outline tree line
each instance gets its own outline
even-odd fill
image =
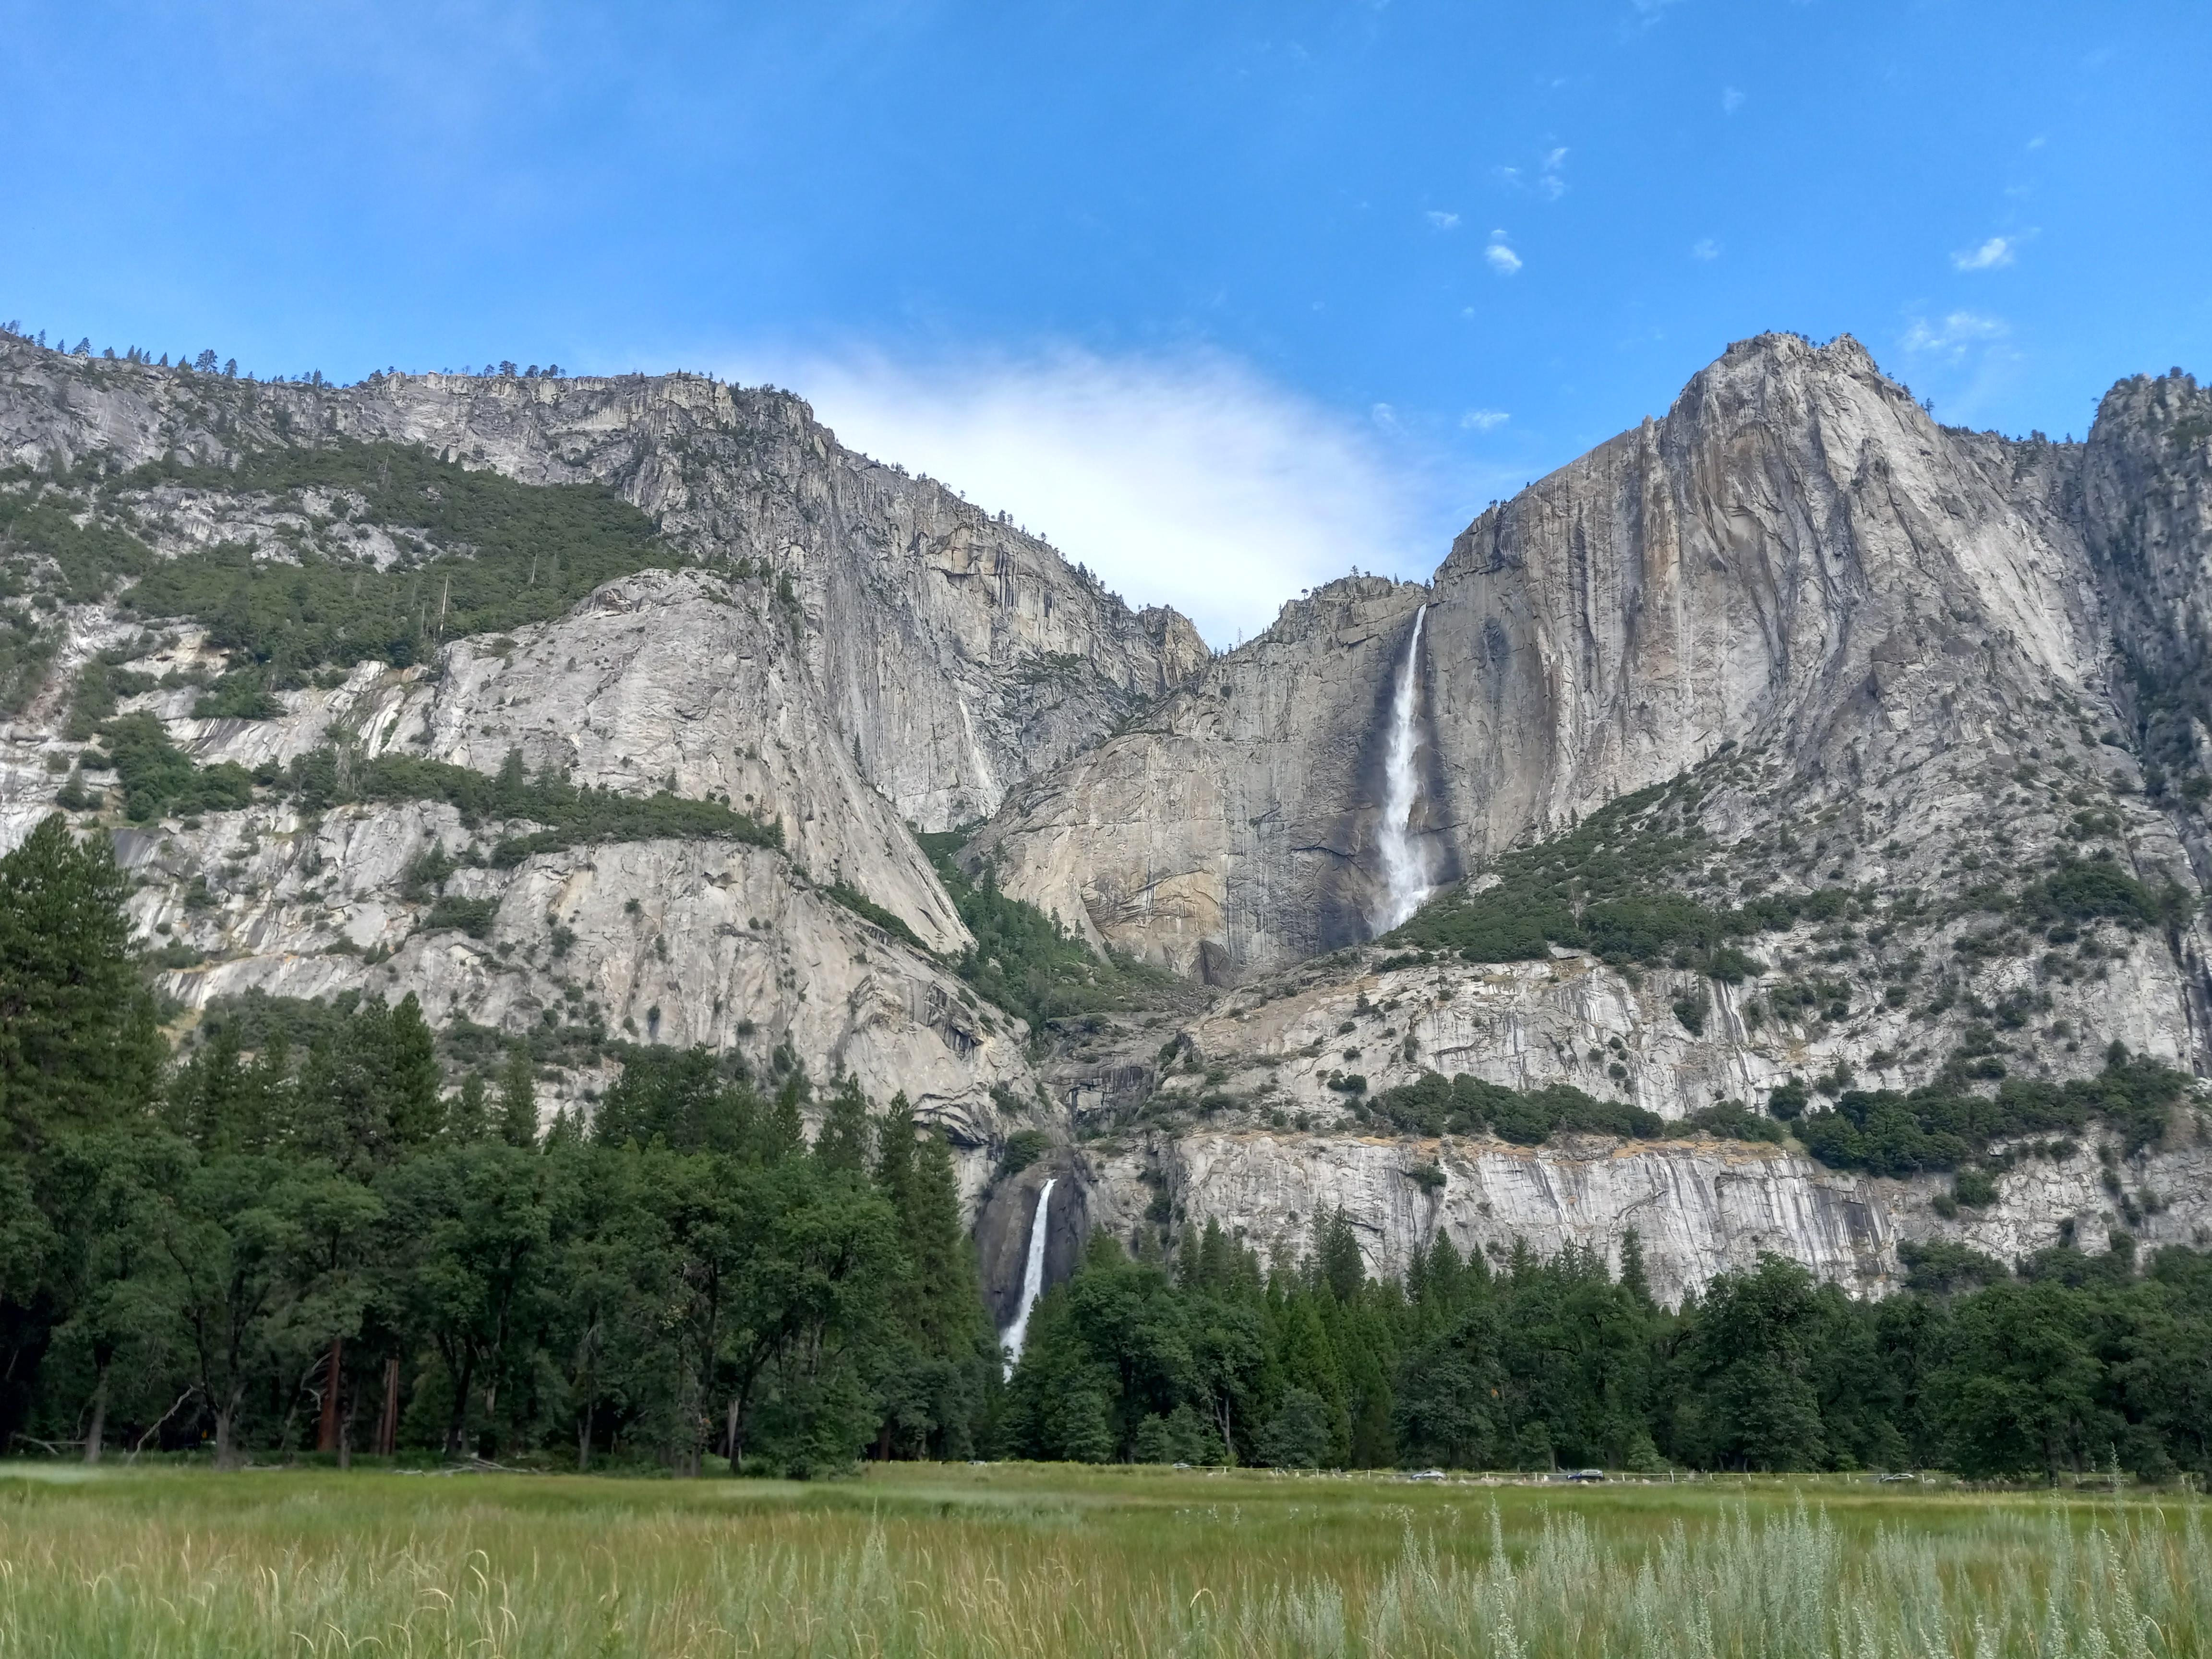
[[[1595,1251],[1460,1253],[1440,1235],[1395,1279],[1370,1275],[1349,1218],[1323,1218],[1299,1259],[1268,1261],[1210,1224],[1167,1254],[1149,1229],[1131,1249],[1097,1235],[1075,1276],[1039,1301],[1011,1380],[984,1309],[949,1147],[897,1098],[878,1109],[848,1079],[817,1091],[787,1054],[762,1079],[706,1051],[638,1048],[587,1123],[560,1115],[542,1132],[529,1053],[518,1048],[451,1081],[416,1000],[319,1006],[294,1021],[214,1017],[181,1059],[171,1055],[123,905],[128,885],[103,836],[78,842],[56,816],[0,861],[0,1434],[9,1449],[82,1455],[204,1448],[218,1463],[306,1450],[573,1461],[574,1467],[825,1474],[860,1458],[1001,1456],[1343,1467],[1813,1468],[1948,1467],[1978,1477],[2120,1465],[2151,1478],[2212,1474],[2212,1255],[2172,1247],[2139,1262],[2125,1234],[2096,1256],[2063,1244],[2010,1267],[1954,1244],[1908,1249],[1909,1286],[1883,1301],[1856,1300],[1778,1257],[1722,1277],[1671,1310],[1653,1297],[1632,1233],[1613,1267]]]
[[[2169,1247],[2138,1265],[2132,1239],[2118,1233],[2101,1255],[2058,1245],[2013,1268],[1958,1244],[1906,1245],[1907,1288],[1883,1300],[1856,1299],[1778,1255],[1719,1277],[1672,1310],[1653,1298],[1636,1234],[1622,1239],[1617,1273],[1596,1250],[1460,1252],[1439,1233],[1399,1279],[1369,1276],[1353,1225],[1340,1212],[1320,1222],[1304,1261],[1272,1266],[1212,1223],[1169,1261],[1094,1236],[1079,1272],[1036,1306],[1003,1413],[1008,1451],[1042,1458],[1267,1463],[1283,1467],[1795,1470],[1947,1468],[1975,1478],[2050,1476],[2118,1464],[2150,1480],[2212,1474],[2212,1254]]]
[[[742,1470],[804,1474],[848,1465],[858,1455],[968,1456],[988,1437],[1000,1372],[944,1139],[918,1131],[902,1097],[878,1112],[848,1081],[818,1100],[794,1066],[771,1094],[700,1051],[639,1050],[588,1126],[558,1117],[542,1135],[527,1053],[447,1087],[432,1032],[413,997],[330,1011],[299,1050],[276,1025],[249,1052],[233,1021],[172,1064],[122,906],[128,884],[102,836],[77,843],[56,817],[0,863],[0,1432],[15,1450],[207,1449],[225,1466],[264,1450],[434,1451],[449,1457],[562,1452],[581,1468],[613,1459],[696,1473],[714,1458]]]

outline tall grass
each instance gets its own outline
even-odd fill
[[[1450,1493],[1249,1481],[1003,1483],[941,1472],[934,1478],[805,1492],[726,1484],[713,1486],[276,1475],[232,1480],[125,1477],[64,1487],[0,1479],[0,1659],[90,1656],[1614,1656],[1618,1659],[1774,1656],[2145,1658],[2212,1654],[2212,1559],[2199,1506],[2073,1508],[2003,1501],[1864,1509],[1766,1496],[1622,1504],[1608,1496]]]

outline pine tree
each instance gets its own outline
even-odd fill
[[[1310,1388],[1293,1387],[1285,1390],[1278,1409],[1260,1437],[1258,1450],[1263,1461],[1278,1468],[1315,1468],[1331,1453],[1331,1437],[1328,1407],[1322,1397]]]
[[[445,1114],[440,1097],[441,1073],[435,1055],[435,1038],[424,1018],[416,995],[410,991],[392,1011],[390,1022],[391,1070],[388,1111],[392,1140],[399,1146],[415,1146],[433,1139],[441,1126]]]
[[[902,1218],[902,1227],[910,1211],[915,1160],[915,1127],[910,1103],[902,1091],[895,1095],[886,1111],[881,1129],[875,1173],[875,1184]]]
[[[501,1139],[510,1146],[526,1148],[537,1144],[538,1115],[534,1084],[534,1070],[527,1048],[518,1046],[511,1054],[501,1084],[499,1098],[498,1132]]]
[[[915,1153],[912,1184],[902,1216],[903,1242],[921,1281],[931,1289],[921,1322],[923,1334],[937,1352],[951,1358],[969,1353],[979,1339],[988,1335],[975,1257],[963,1224],[957,1172],[943,1133],[933,1130],[924,1133]]]
[[[449,1139],[465,1144],[483,1139],[487,1130],[487,1090],[480,1073],[471,1072],[464,1079],[457,1095],[448,1104],[446,1133]]]
[[[804,1072],[793,1071],[779,1086],[772,1109],[764,1115],[760,1138],[760,1162],[773,1165],[795,1155],[804,1149],[802,1108],[810,1092]]]
[[[1366,1278],[1357,1233],[1341,1206],[1316,1225],[1315,1270],[1321,1287],[1341,1304],[1357,1299]]]
[[[116,865],[104,834],[78,843],[58,814],[41,822],[15,851],[0,859],[0,1132],[13,1148],[31,1152],[55,1128],[94,1128],[143,1109],[153,1099],[166,1049],[157,1028],[150,994],[141,980],[123,904],[130,879]]]
[[[1640,1235],[1632,1226],[1623,1234],[1620,1249],[1619,1282],[1639,1307],[1648,1310],[1654,1306]]]
[[[167,1120],[172,1130],[204,1152],[260,1152],[282,1137],[289,1127],[290,1066],[289,1046],[281,1028],[270,1032],[261,1053],[251,1064],[244,1061],[236,1024],[227,1020],[217,1026],[210,1040],[171,1076],[167,1091]]]
[[[812,1150],[816,1162],[823,1170],[859,1174],[866,1171],[870,1159],[871,1127],[868,1117],[868,1103],[856,1079],[849,1075],[842,1080],[826,1104],[823,1118]]]

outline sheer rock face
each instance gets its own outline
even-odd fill
[[[1089,939],[1209,982],[1227,983],[1251,968],[1297,959],[1370,937],[1377,868],[1375,840],[1392,678],[1427,589],[1375,576],[1338,580],[1291,605],[1261,638],[1215,662],[1132,729],[1030,784],[969,845],[970,861],[996,860],[1006,890],[1055,912]],[[1437,880],[1458,873],[1437,792],[1425,793],[1420,823],[1439,847],[1431,864]]]
[[[2151,758],[2172,767],[2201,766],[2212,759],[2212,392],[2178,369],[2155,380],[2143,375],[2119,382],[2103,399],[2085,452],[2080,492],[2087,549],[2106,602],[2118,651],[2129,671],[2119,681],[2122,701]],[[2202,843],[2191,847],[2201,875],[2212,873],[2212,857]]]
[[[1358,1133],[1346,1093],[1328,1088],[1328,1079],[1357,1072],[1372,1095],[1438,1072],[1526,1091],[1562,1083],[1677,1121],[1723,1098],[1759,1103],[1790,1078],[1832,1076],[1840,1064],[1856,1088],[1905,1090],[1927,1080],[1932,1054],[1948,1053],[1977,1018],[1964,1010],[1930,1016],[1925,1006],[1857,996],[1850,1014],[1827,1019],[1821,1010],[1764,1009],[1755,1023],[1747,1014],[1759,988],[1715,982],[1688,969],[1625,973],[1578,953],[1542,963],[1468,964],[1450,960],[1389,971],[1322,972],[1255,1007],[1232,997],[1180,1029],[1193,1078],[1219,1071],[1218,1088],[1277,1111]],[[2051,997],[2011,1068],[2013,1075],[2067,1078],[2096,1073],[2111,1040],[2185,1072],[2194,1058],[2182,975],[2163,939],[2147,934],[2117,939],[2104,976],[2067,983],[2039,976],[2032,959],[1993,967],[1976,994],[1998,1001],[2014,993]],[[1709,1000],[1695,1033],[1674,1012],[1676,1000],[1702,994]],[[2094,1040],[2033,1040],[2055,1025]]]
[[[1150,722],[1031,784],[988,826],[977,850],[998,857],[1008,890],[1058,908],[1101,939],[1226,981],[1371,934],[1381,877],[1376,836],[1392,678],[1420,603],[1430,605],[1419,659],[1418,792],[1411,827],[1432,882],[1446,882],[1528,835],[1565,829],[1593,808],[1732,747],[1784,758],[1797,781],[1791,811],[1873,790],[1953,815],[1972,811],[1986,739],[2063,688],[2107,712],[2110,634],[2075,513],[2081,450],[1942,429],[1846,336],[1818,349],[1792,336],[1741,343],[1691,382],[1666,417],[1624,434],[1485,514],[1461,535],[1428,588],[1353,579],[1289,605],[1266,635],[1223,659]]]
[[[2212,644],[2212,393],[2178,370],[2155,380],[2142,375],[2118,383],[2102,401],[2086,448],[2081,487],[2088,549],[2100,573],[2119,643],[2130,655],[2163,680],[2185,682],[2201,692]]]
[[[1978,721],[2039,702],[2054,684],[2100,692],[2108,640],[2079,533],[2050,499],[2080,457],[1941,428],[1846,336],[1823,348],[1772,335],[1738,345],[1691,381],[1666,418],[1624,434],[1482,516],[1459,538],[1437,575],[1431,695],[1446,784],[1470,855],[1492,854],[1528,830],[1555,830],[1613,797],[1673,775],[1729,744],[1789,754],[1800,770],[1860,784],[1978,734]]]
[[[205,964],[162,972],[160,988],[190,1008],[251,990],[312,999],[353,990],[392,1000],[414,992],[434,1026],[457,1016],[505,1033],[587,1023],[593,1013],[635,1040],[742,1054],[757,1077],[773,1078],[781,1049],[818,1077],[848,1071],[878,1100],[903,1089],[921,1118],[947,1130],[971,1201],[988,1172],[998,1130],[992,1091],[1032,1091],[1021,1022],[973,1007],[939,964],[832,901],[775,852],[714,842],[662,840],[573,848],[532,857],[513,868],[461,867],[445,881],[444,896],[492,906],[477,937],[457,927],[429,928],[431,895],[410,889],[409,870],[435,845],[453,851],[504,827],[467,829],[443,803],[341,807],[313,819],[281,805],[209,816],[197,829],[173,823],[114,832],[118,860],[143,880],[131,905],[142,934],[205,954]],[[615,1077],[615,1068],[565,1064],[540,1073],[541,1112],[588,1104]]]
[[[1090,744],[1127,713],[1190,677],[1211,655],[1188,622],[1170,609],[1134,612],[1048,546],[935,484],[844,449],[797,397],[684,375],[560,380],[392,374],[349,388],[241,383],[129,365],[98,366],[12,342],[0,347],[0,457],[51,468],[104,452],[126,467],[173,453],[204,463],[307,432],[423,444],[453,459],[532,483],[601,482],[653,517],[675,544],[708,565],[749,558],[789,579],[800,620],[793,675],[805,674],[813,705],[805,721],[815,749],[840,749],[899,817],[938,830],[987,816],[1011,786]]]
[[[1847,1018],[1744,1017],[1757,988],[1707,984],[1679,969],[1627,975],[1577,952],[1540,963],[1466,964],[1448,959],[1379,972],[1314,964],[1231,995],[1176,1030],[1172,1058],[1163,1058],[1157,1030],[1045,1068],[1083,1128],[1104,1133],[1060,1165],[1093,1223],[1133,1240],[1164,1189],[1184,1231],[1213,1221],[1290,1261],[1307,1248],[1315,1219],[1341,1207],[1359,1231],[1371,1272],[1392,1274],[1440,1226],[1459,1247],[1528,1245],[1547,1255],[1571,1242],[1613,1256],[1626,1228],[1638,1230],[1656,1291],[1671,1301],[1718,1272],[1751,1266],[1762,1249],[1789,1256],[1857,1293],[1881,1293],[1901,1283],[1900,1243],[1950,1237],[2008,1263],[2067,1238],[2100,1250],[2120,1212],[2094,1149],[2057,1159],[2025,1154],[1996,1173],[1997,1202],[1947,1219],[1929,1207],[1952,1179],[1880,1180],[1832,1170],[1778,1146],[1689,1139],[1639,1142],[1565,1135],[1538,1149],[1480,1137],[1420,1138],[1362,1122],[1334,1079],[1356,1070],[1374,1094],[1437,1071],[1523,1090],[1564,1083],[1676,1121],[1721,1097],[1759,1101],[1780,1082],[1850,1070],[1853,1087],[1905,1089],[1926,1079],[1929,1054],[1948,1052],[1973,1018],[1871,1000]],[[2085,1076],[2101,1066],[2106,1038],[2186,1071],[2193,1060],[2182,974],[2164,939],[2148,934],[2124,940],[2103,979],[2048,980],[2026,959],[1996,968],[1979,992],[1993,999],[2044,991],[2052,1000],[2010,1061],[2015,1075]],[[2113,1167],[2129,1196],[2155,1195],[2134,1228],[2144,1249],[2212,1237],[2212,1120],[2185,1106],[2164,1143]],[[1206,1091],[1223,1103],[1185,1132],[1131,1128],[1145,1101]],[[1700,1032],[1689,1031],[1672,1010],[1674,998],[1702,988],[1712,997]],[[2059,1026],[2097,1041],[2033,1040]]]
[[[495,771],[508,752],[625,793],[720,794],[782,826],[790,858],[712,844],[576,848],[550,866],[599,874],[583,890],[625,915],[667,915],[647,958],[596,955],[585,941],[554,962],[537,862],[477,895],[477,870],[454,877],[448,895],[500,898],[500,919],[485,941],[418,933],[432,896],[402,891],[429,808],[332,814],[319,857],[349,892],[342,915],[276,896],[259,853],[233,861],[252,813],[149,827],[161,855],[132,853],[171,911],[192,877],[205,878],[210,904],[171,938],[223,959],[171,977],[188,1003],[252,985],[301,995],[366,987],[517,1032],[556,1006],[582,1017],[562,982],[587,988],[590,1005],[665,1041],[769,1053],[781,1038],[817,1078],[845,1066],[879,1098],[900,1089],[972,1146],[994,1134],[991,1090],[1032,1095],[1016,1020],[973,1010],[957,982],[817,891],[841,879],[902,919],[931,949],[955,951],[970,940],[902,820],[939,828],[988,813],[1009,784],[1091,742],[1115,720],[1195,672],[1211,655],[1187,621],[1166,609],[1134,613],[1051,550],[933,483],[843,450],[798,398],[684,376],[588,380],[386,375],[354,388],[249,384],[127,364],[96,364],[0,343],[0,456],[54,473],[94,454],[123,469],[173,454],[203,465],[308,433],[410,442],[531,483],[603,482],[654,518],[689,564],[613,580],[555,622],[446,644],[433,668],[361,665],[341,686],[283,692],[280,719],[197,720],[191,686],[133,696],[199,762],[283,763],[332,740]],[[69,606],[50,682],[0,744],[0,833],[9,845],[51,807],[73,748],[59,741],[74,672],[95,652],[137,642],[136,672],[219,669],[194,627],[155,647],[108,604]],[[157,556],[241,540],[280,560],[335,502],[212,490],[190,474],[135,484],[126,501]],[[728,914],[739,885],[787,882],[795,897],[759,914],[771,947]],[[458,854],[476,840],[447,816],[433,836]],[[329,947],[398,950],[377,971]],[[549,1080],[551,1099],[594,1084],[580,1075]],[[541,952],[527,970],[492,949]],[[288,848],[306,830],[262,828]],[[371,532],[358,550],[398,556]]]
[[[569,616],[497,638],[462,639],[444,648],[436,673],[362,663],[340,688],[282,693],[289,714],[275,720],[193,720],[194,689],[142,695],[125,703],[161,714],[175,741],[201,763],[283,763],[342,737],[371,756],[391,753],[425,757],[495,774],[512,751],[534,773],[550,769],[578,784],[635,796],[663,789],[694,799],[726,793],[733,806],[780,826],[792,856],[825,881],[842,880],[900,916],[931,949],[957,951],[971,942],[930,866],[890,805],[861,775],[847,746],[821,738],[827,723],[791,619],[763,586],[690,571],[647,571],[605,585]],[[201,635],[190,631],[179,647],[148,665],[191,659]]]
[[[1677,1119],[1725,1097],[1758,1103],[1784,1079],[1848,1073],[1852,1086],[1911,1090],[1966,1042],[1996,1040],[2014,1077],[2091,1075],[2112,1039],[2200,1076],[2212,1068],[2204,918],[2179,927],[2034,926],[1982,908],[1978,887],[2021,888],[2065,858],[2106,858],[2156,891],[2170,881],[2201,914],[2209,859],[2202,814],[2142,764],[2145,687],[2196,684],[2208,569],[2206,400],[2181,376],[2116,388],[2087,447],[1940,428],[1853,343],[1769,337],[1730,349],[1671,409],[1482,514],[1425,588],[1356,580],[1322,589],[1132,730],[1018,793],[976,842],[1012,891],[1061,909],[1107,941],[1236,988],[1162,1049],[1160,1030],[1048,1063],[1048,1079],[1099,1141],[1073,1153],[1093,1218],[1129,1236],[1167,1184],[1186,1227],[1211,1218],[1295,1255],[1317,1215],[1342,1206],[1385,1272],[1437,1224],[1460,1242],[1613,1244],[1634,1224],[1668,1296],[1771,1248],[1861,1290],[1898,1283],[1899,1241],[1951,1236],[2008,1261],[2069,1235],[2096,1249],[2120,1212],[2094,1155],[2020,1160],[1998,1175],[1999,1202],[1948,1222],[1929,1206],[1949,1181],[1871,1182],[1771,1148],[1689,1142],[1547,1147],[1377,1138],[1349,1111],[1351,1073],[1373,1093],[1437,1070],[1522,1088],[1563,1082]],[[1759,893],[1854,898],[1854,915],[1744,939],[1760,961],[1741,986],[1664,963],[1627,975],[1570,951],[1535,963],[1390,967],[1379,951],[1313,951],[1367,937],[1380,872],[1375,836],[1392,675],[1424,602],[1415,836],[1436,882],[1470,872],[1641,787],[1682,777],[1699,854],[1668,884],[1717,908]],[[2171,1139],[2123,1174],[2175,1203],[2141,1224],[2146,1242],[2192,1242],[2212,1219],[2199,1117],[2184,1108]],[[2176,723],[2212,764],[2201,698]],[[1789,1006],[1777,992],[1833,982],[1843,994]],[[1407,1177],[1424,1163],[1445,1173],[1441,1189]],[[1693,1031],[1674,1005],[1704,1006]]]
[[[1637,1231],[1654,1295],[1671,1305],[1719,1273],[1751,1269],[1763,1252],[1790,1258],[1857,1295],[1880,1294],[1904,1282],[1899,1246],[1939,1237],[1966,1244],[2008,1264],[2068,1237],[2087,1251],[2105,1249],[2116,1220],[2099,1159],[2086,1149],[2063,1161],[2027,1160],[1999,1175],[1996,1201],[1947,1221],[1928,1207],[1947,1180],[1888,1181],[1837,1172],[1778,1146],[1708,1140],[1640,1142],[1565,1135],[1535,1149],[1488,1140],[1384,1139],[1250,1129],[1197,1131],[1158,1146],[1082,1158],[1081,1190],[1093,1224],[1128,1239],[1164,1185],[1193,1227],[1213,1221],[1278,1261],[1297,1261],[1310,1246],[1316,1223],[1341,1206],[1357,1231],[1370,1272],[1395,1275],[1440,1231],[1464,1255],[1478,1247],[1502,1254],[1523,1243],[1541,1255],[1573,1244],[1617,1263],[1624,1234]],[[2200,1243],[2212,1225],[2212,1148],[2196,1138],[2136,1161],[2126,1176],[2169,1204],[2136,1226],[2139,1249]]]

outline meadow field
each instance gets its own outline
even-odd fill
[[[805,1484],[286,1469],[105,1471],[0,1465],[0,1659],[368,1655],[689,1659],[711,1655],[1621,1656],[2212,1656],[2212,1548],[2201,1498],[1981,1493],[1825,1478],[1577,1487],[1137,1468],[889,1465],[857,1480]]]

